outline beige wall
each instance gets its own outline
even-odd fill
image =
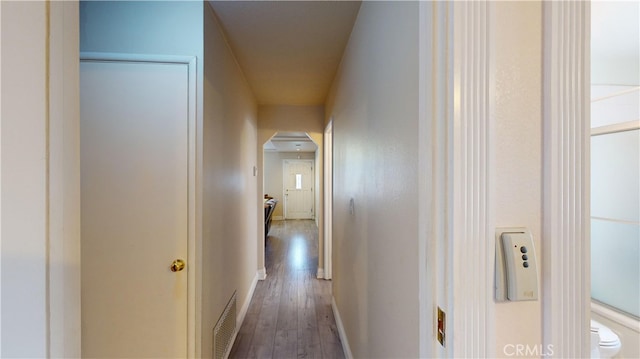
[[[47,292],[46,264],[47,252],[46,218],[47,214],[46,193],[47,181],[45,172],[47,167],[46,154],[46,68],[46,28],[26,26],[31,22],[45,24],[46,10],[42,2],[28,5],[2,2],[2,160],[2,250],[1,255],[2,283],[2,357],[26,356],[41,357],[46,356],[47,325],[46,320]],[[29,58],[33,62],[24,62]]]
[[[278,200],[278,204],[277,204],[273,214],[274,219],[282,219],[283,217],[284,202],[283,195],[283,160],[288,159],[298,159],[315,160],[315,153],[311,152],[303,152],[299,153],[295,152],[272,152],[264,151],[264,194],[268,194]],[[317,163],[313,168],[318,168]]]
[[[258,177],[254,176],[253,168],[257,163],[257,105],[243,74],[225,40],[211,8],[206,4],[204,22],[204,83],[203,166],[202,289],[202,357],[212,357],[212,330],[234,290],[237,290],[238,310],[244,305],[252,282],[256,276],[257,266],[257,250],[255,245],[258,235],[257,215],[255,208],[256,204]]]
[[[418,2],[363,2],[327,104],[326,117],[333,117],[334,140],[333,293],[354,357],[366,358],[419,357],[418,239],[418,199]],[[355,204],[350,212],[350,201]]]
[[[496,44],[495,48],[496,84],[496,127],[495,142],[496,160],[495,164],[496,182],[495,215],[496,227],[507,227],[520,226],[529,228],[533,236],[540,269],[544,260],[541,256],[542,160],[542,88],[542,10],[540,2],[497,2],[495,21]],[[510,348],[504,353],[506,344],[527,344],[532,348],[541,345],[541,299],[530,302],[510,302],[496,303],[496,354],[501,358],[513,353]]]
[[[417,226],[417,123],[417,21],[415,4],[363,3],[327,106],[326,118],[334,117],[334,295],[354,357],[417,357],[418,339]],[[526,226],[533,232],[540,262],[541,206],[542,174],[541,170],[542,142],[541,134],[542,34],[541,4],[536,2],[514,3],[496,3],[496,58],[496,226]],[[505,344],[528,344],[533,347],[541,345],[541,302],[496,303],[496,353],[502,357]],[[349,210],[351,199],[355,204],[355,212]]]
[[[318,147],[316,154],[316,163],[323,163],[324,106],[318,106],[259,105],[258,110],[258,135],[257,162],[260,176],[264,176],[264,156],[263,145],[277,133],[289,131],[298,132],[306,132]],[[258,252],[258,266],[262,271],[265,267],[264,260],[264,212],[263,208],[264,182],[258,180],[258,195],[256,199],[257,221],[259,234],[257,242]],[[322,166],[316,166],[315,176],[320,188],[316,191],[316,214],[322,214],[323,208],[321,200],[323,193],[323,187],[320,179],[323,175]],[[323,223],[322,216],[318,215],[316,219],[319,230],[319,266],[323,266]]]
[[[78,15],[78,2],[4,2],[0,4],[1,61],[0,70],[1,93],[0,208],[1,283],[0,314],[0,357],[80,357],[80,213],[79,184]]]

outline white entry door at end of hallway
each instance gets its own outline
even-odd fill
[[[314,219],[314,168],[312,160],[284,160],[283,167],[284,215],[285,219]]]

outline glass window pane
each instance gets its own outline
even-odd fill
[[[592,298],[636,316],[640,316],[640,259],[640,225],[592,219],[591,274]]]
[[[302,189],[302,174],[296,174],[296,189]]]
[[[640,222],[640,130],[634,130],[624,132],[592,136],[591,141],[591,202],[591,216],[626,221]]]

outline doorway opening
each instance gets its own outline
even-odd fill
[[[316,196],[318,184],[315,176],[316,160],[318,147],[305,132],[279,132],[263,145],[264,156],[263,169],[263,184],[265,201],[270,200],[276,203],[271,216],[272,222],[286,219],[316,219]]]

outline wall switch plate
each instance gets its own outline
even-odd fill
[[[520,227],[516,228],[496,228],[496,240],[495,277],[494,287],[495,291],[495,298],[497,302],[508,301],[515,301],[538,300],[538,287],[537,258],[531,234],[528,229]]]

